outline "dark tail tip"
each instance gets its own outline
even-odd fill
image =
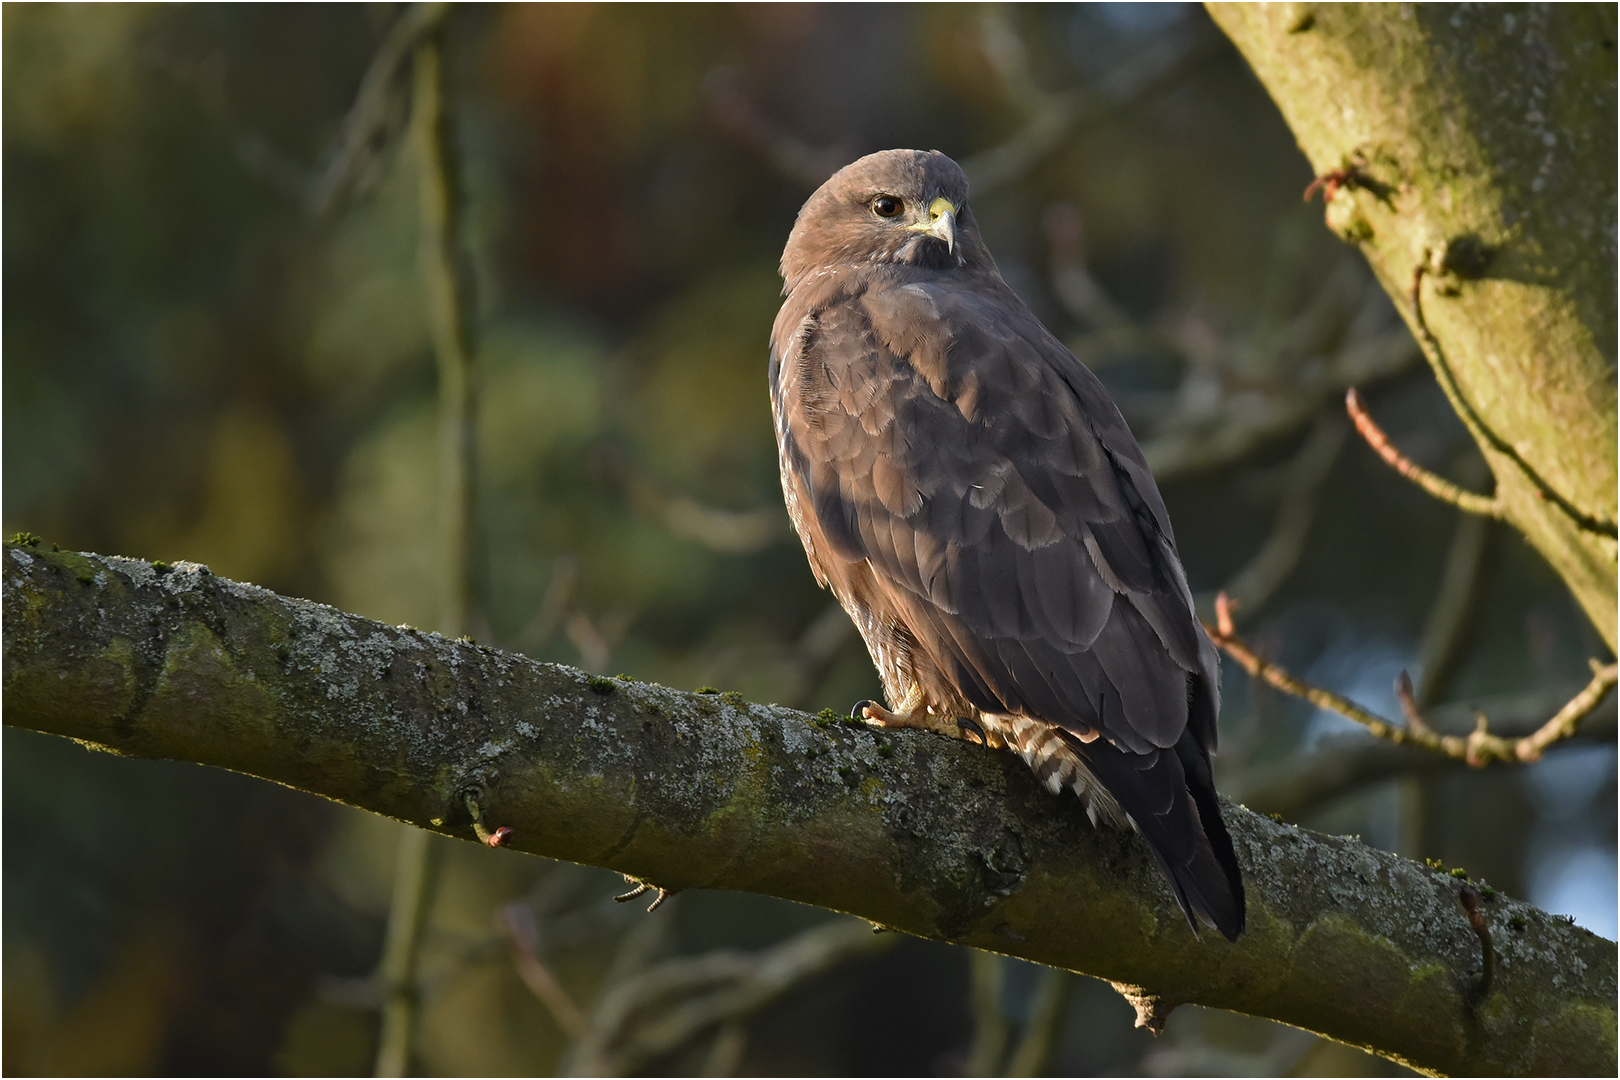
[[[1240,874],[1236,869],[1235,858],[1230,870],[1217,859],[1213,850],[1199,850],[1188,864],[1172,867],[1159,858],[1160,867],[1195,937],[1201,923],[1235,942],[1246,930],[1246,903]]]
[[[1188,732],[1175,749],[1185,771],[1185,789],[1192,802],[1201,836],[1195,838],[1189,858],[1176,867],[1162,865],[1190,925],[1195,917],[1234,943],[1246,928],[1246,900],[1241,871],[1229,831],[1224,822],[1207,756]]]
[[[1197,852],[1191,864],[1181,870],[1187,881],[1176,881],[1178,897],[1191,922],[1193,914],[1234,943],[1246,928],[1246,900],[1241,870],[1213,788],[1192,784],[1190,789],[1208,845]]]

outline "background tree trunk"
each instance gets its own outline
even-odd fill
[[[1264,83],[1318,174],[1339,174],[1326,191],[1328,226],[1360,249],[1421,341],[1426,322],[1431,366],[1495,473],[1500,515],[1517,527],[1562,576],[1611,649],[1616,646],[1616,12],[1614,6],[1248,4],[1206,5]],[[1421,312],[1412,303],[1420,267]]]

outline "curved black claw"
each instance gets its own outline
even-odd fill
[[[859,701],[852,707],[850,715],[854,719],[860,720],[865,719],[865,714],[864,710],[870,707],[875,707],[876,703],[869,699],[864,699]]]
[[[964,740],[977,743],[982,746],[987,745],[987,737],[983,728],[976,720],[965,718],[957,718],[956,722]]]

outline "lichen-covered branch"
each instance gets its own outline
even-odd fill
[[[511,828],[513,848],[613,869],[666,888],[736,888],[844,911],[897,930],[983,948],[1105,978],[1126,989],[1147,1025],[1188,1001],[1273,1018],[1358,1045],[1429,1072],[1511,1074],[1611,1073],[1616,1069],[1615,944],[1483,888],[1478,907],[1495,949],[1489,992],[1478,995],[1485,958],[1454,878],[1344,838],[1314,835],[1230,806],[1226,811],[1249,891],[1249,932],[1236,944],[1191,935],[1141,843],[1131,833],[1092,829],[1076,801],[1051,797],[1012,756],[929,734],[833,724],[781,707],[600,677],[403,627],[393,627],[216,577],[195,563],[163,567],[133,560],[8,545],[4,553],[4,721],[130,755],[191,760],[263,777],[471,841],[466,795],[473,791],[490,828]]]
[[[1496,474],[1494,508],[1535,546],[1567,583],[1612,651],[1616,648],[1617,399],[1616,394],[1616,15],[1613,5],[1399,5],[1214,3],[1207,7],[1264,83],[1323,183],[1327,225],[1361,250],[1421,343],[1437,378]]]

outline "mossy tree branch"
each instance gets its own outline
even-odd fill
[[[1438,379],[1497,476],[1495,505],[1563,577],[1612,651],[1616,648],[1616,15],[1613,5],[1396,5],[1215,3],[1207,8],[1266,86],[1323,183],[1328,226],[1359,247],[1421,342]]]
[[[1483,987],[1483,945],[1459,901],[1459,880],[1347,839],[1316,835],[1229,806],[1227,812],[1249,889],[1249,932],[1236,944],[1192,937],[1140,842],[1130,833],[1090,828],[1076,800],[1050,797],[1014,757],[928,734],[832,724],[782,707],[602,678],[428,633],[378,623],[213,576],[195,564],[160,567],[133,560],[7,545],[4,556],[4,721],[133,756],[185,759],[256,775],[471,841],[466,795],[474,790],[490,826],[511,827],[513,848],[612,869],[670,888],[737,888],[856,914],[889,928],[1006,953],[1112,980],[1138,1007],[1140,1021],[1157,1027],[1176,1004],[1192,1002],[1283,1020],[1433,1072],[1496,1074],[1612,1073],[1616,1067],[1615,944],[1489,890],[1479,905],[1494,952],[1494,977]],[[197,842],[216,842],[200,821]]]

